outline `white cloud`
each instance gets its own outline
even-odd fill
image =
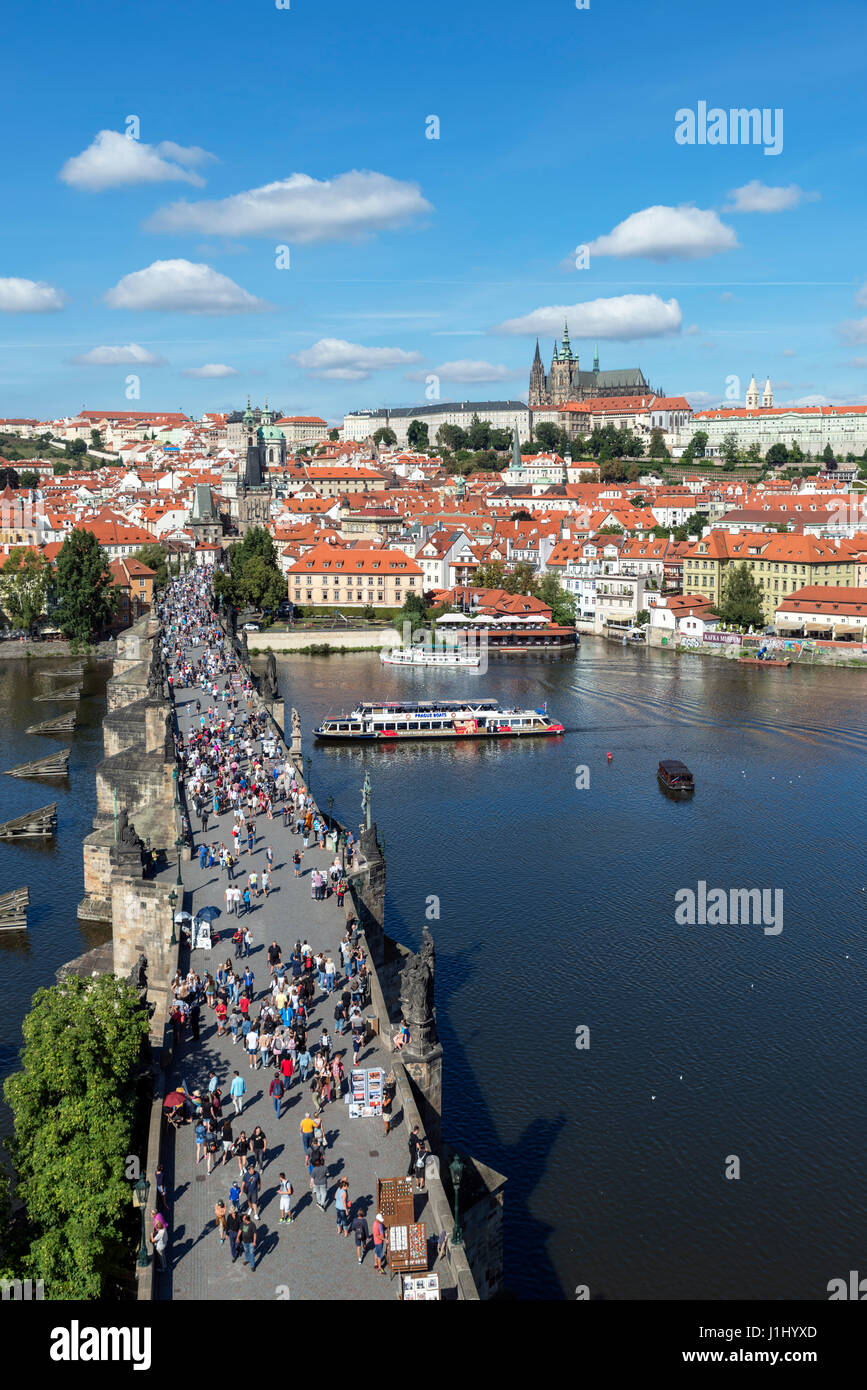
[[[729,191],[727,196],[731,201],[725,206],[724,211],[751,213],[774,213],[794,208],[804,201],[817,201],[821,196],[817,193],[807,193],[796,184],[785,186],[768,186],[755,179],[745,185]]]
[[[862,307],[867,306],[867,283],[856,292],[854,301],[857,305]]]
[[[701,331],[697,324],[690,324],[685,331],[688,336],[694,336],[698,335]]]
[[[861,370],[867,368],[867,357],[859,356],[850,359],[850,365]]]
[[[180,374],[186,377],[198,379],[219,379],[238,376],[239,374],[237,370],[225,364],[206,364],[200,367],[186,369]]]
[[[245,291],[232,280],[205,264],[176,259],[156,262],[141,270],[124,276],[103,298],[111,308],[134,310],[157,310],[209,314],[228,314],[264,311],[272,306]]]
[[[432,210],[415,183],[403,182],[373,171],[351,171],[329,180],[317,180],[299,172],[290,177],[219,200],[191,203],[183,200],[158,210],[146,224],[148,231],[202,232],[208,235],[283,237],[295,244],[347,240],[405,224],[410,219]]]
[[[42,313],[62,310],[67,300],[63,292],[44,282],[15,277],[0,278],[0,312],[17,313]]]
[[[76,364],[103,366],[132,364],[158,366],[165,365],[165,359],[134,343],[123,346],[99,346],[71,360]]]
[[[783,357],[792,358],[796,356],[795,350],[791,349],[785,349],[781,352]]]
[[[856,320],[848,320],[837,325],[837,332],[845,343],[855,346],[867,343],[867,317]]]
[[[441,381],[474,383],[495,382],[526,376],[524,371],[518,372],[513,368],[480,360],[461,359],[447,362],[431,368],[427,371],[408,372],[405,379],[413,381],[425,381],[428,375],[436,375]]]
[[[687,390],[682,393],[695,409],[702,409],[711,407],[720,403],[720,396],[711,394],[703,390]]]
[[[738,244],[734,230],[722,223],[716,212],[685,205],[674,207],[656,205],[632,214],[610,232],[589,243],[591,256],[644,257],[656,260],[665,260],[676,257],[688,260],[699,259],[736,248]]]
[[[152,146],[114,130],[101,130],[87,150],[67,160],[59,174],[61,180],[74,187],[88,191],[99,191],[124,185],[177,181],[183,181],[199,187],[204,186],[204,181],[193,167],[216,158],[198,146],[186,148],[169,141]]]
[[[727,291],[720,294],[720,302],[726,303],[733,302],[735,297],[733,293]]]
[[[397,366],[413,364],[421,360],[421,354],[388,347],[376,348],[331,338],[324,338],[319,340],[309,348],[291,356],[290,360],[307,371],[312,376],[335,380],[358,381],[367,379],[373,371],[383,370]]]
[[[664,301],[655,295],[627,294],[619,297],[603,298],[576,304],[541,307],[524,316],[506,321],[491,331],[508,334],[558,336],[562,331],[564,321],[568,321],[571,335],[575,338],[583,337],[623,340],[645,337],[655,337],[680,332],[683,314],[676,299]]]

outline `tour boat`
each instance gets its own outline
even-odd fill
[[[659,761],[657,775],[660,786],[669,794],[679,797],[685,797],[694,791],[694,782],[693,775],[682,761],[672,759]]]
[[[495,699],[470,699],[462,701],[441,701],[405,702],[373,701],[360,703],[350,714],[328,715],[313,733],[318,740],[361,740],[389,742],[401,739],[423,739],[539,736],[564,734],[564,726],[551,720],[546,709],[503,709]]]
[[[481,657],[458,650],[435,650],[422,646],[398,648],[380,654],[380,659],[383,664],[395,666],[430,667],[453,669],[479,668]]]

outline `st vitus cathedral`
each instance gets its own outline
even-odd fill
[[[545,373],[537,340],[529,381],[529,408],[553,406],[601,397],[628,396],[647,394],[663,395],[661,388],[651,388],[639,367],[601,371],[599,367],[598,344],[595,351],[592,371],[580,370],[578,355],[573,353],[569,338],[568,325],[564,325],[562,344],[554,343],[550,373]]]

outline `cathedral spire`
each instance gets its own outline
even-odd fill
[[[554,344],[552,361],[555,362],[559,361],[558,344],[555,338]]]
[[[562,343],[562,355],[567,360],[571,360],[572,356],[571,346],[569,336],[568,323],[564,319],[564,331]]]
[[[593,371],[598,374],[599,368],[598,340],[594,345]]]
[[[533,361],[533,365],[537,364],[541,365],[541,358],[538,337],[536,343],[535,353]]]

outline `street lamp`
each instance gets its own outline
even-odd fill
[[[181,872],[181,852],[184,842],[179,834],[175,843],[177,854],[177,877],[176,882],[177,886],[182,888],[183,882]]]
[[[175,907],[178,901],[178,896],[176,891],[173,887],[168,896],[168,900],[170,905],[172,930],[170,945],[174,947],[178,945],[177,936],[175,930]]]
[[[310,781],[311,757],[308,755],[305,760],[305,779],[308,795],[311,789]]]
[[[328,811],[328,820],[329,830],[333,830],[332,810],[334,802],[334,796],[329,795],[327,799]]]
[[[342,873],[345,874],[345,861],[346,839],[345,832],[338,832],[338,839],[341,856],[341,863]]]
[[[172,771],[173,786],[174,794],[174,800],[173,804],[175,809],[178,809],[180,804],[178,787],[179,775],[177,766],[175,766]]]
[[[463,1233],[459,1221],[459,1188],[464,1169],[464,1165],[458,1154],[456,1153],[449,1167],[453,1187],[455,1216],[454,1225],[451,1238],[452,1246],[463,1246]]]
[[[150,1263],[145,1238],[145,1223],[148,1197],[150,1189],[150,1184],[144,1172],[132,1188],[132,1202],[134,1207],[141,1210],[142,1222],[141,1240],[137,1263],[139,1268],[146,1268]]]

